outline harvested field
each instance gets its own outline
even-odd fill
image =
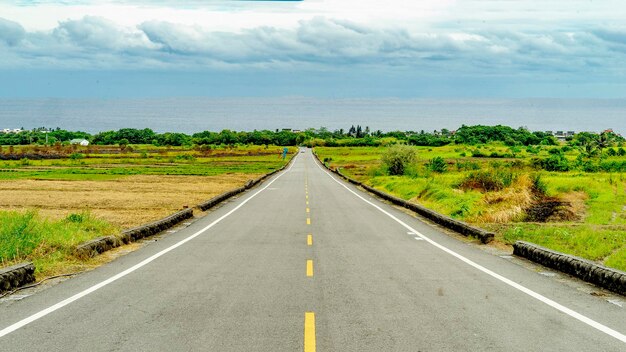
[[[48,180],[27,179],[0,181],[0,209],[9,210],[38,209],[40,215],[53,219],[61,219],[72,213],[78,213],[87,210],[92,214],[122,228],[129,228],[164,217],[180,209],[185,205],[190,207],[224,192],[243,185],[248,180],[260,176],[260,174],[237,173],[210,176],[130,175],[108,180],[90,181]]]

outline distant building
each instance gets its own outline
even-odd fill
[[[89,141],[85,139],[72,139],[71,141],[70,139],[70,144],[75,145],[87,146],[89,145]]]
[[[21,129],[5,129],[7,128],[0,130],[0,133],[6,134],[13,133],[17,134],[23,132],[23,130]]]

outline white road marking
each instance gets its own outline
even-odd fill
[[[504,259],[513,259],[513,256],[509,255],[501,255],[500,257]]]
[[[626,335],[621,333],[595,321],[540,294],[486,268],[442,245],[430,239],[382,208],[366,199],[351,189],[331,175],[328,171],[324,170],[318,163],[315,164],[330,178],[354,195],[383,213],[410,231],[415,232],[417,236],[428,242],[432,245],[484,273],[524,293],[586,324],[606,334],[626,343]]]
[[[610,303],[611,303],[620,307],[623,307],[623,304],[624,302],[618,299],[610,299],[606,300]]]
[[[539,274],[545,276],[549,277],[553,277],[557,276],[557,274],[553,272],[539,272]]]
[[[425,239],[418,237],[416,237],[413,239],[422,241]]]
[[[199,236],[239,209],[249,201],[267,188],[284,174],[290,171],[295,163],[294,159],[291,165],[285,172],[280,174],[264,187],[243,201],[238,205],[227,213],[223,215],[199,231],[169,247],[157,253],[135,265],[111,277],[76,294],[66,299],[36,313],[5,328],[0,331],[0,338],[5,336],[37,320],[82,298],[108,285],[146,265],[158,258],[190,241]]]

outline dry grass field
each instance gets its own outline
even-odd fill
[[[0,161],[0,267],[23,261],[34,261],[37,278],[82,270],[101,264],[108,256],[86,260],[74,256],[74,248],[80,243],[101,236],[118,234],[121,230],[131,228],[168,216],[186,206],[192,207],[217,195],[244,185],[248,181],[283,166],[287,161],[277,157],[276,148],[245,146],[212,149],[210,156],[189,148],[172,150],[147,146],[137,151],[117,154],[77,154],[73,157],[50,159],[27,159]]]
[[[88,181],[20,179],[16,180],[0,180],[0,209],[8,210],[38,209],[39,215],[53,220],[62,219],[73,213],[88,211],[94,216],[105,220],[121,228],[131,228],[164,217],[180,209],[186,205],[190,207],[231,189],[244,185],[247,180],[260,176],[260,174],[244,174],[238,173],[211,176],[130,175],[108,180]]]

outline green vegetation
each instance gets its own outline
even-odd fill
[[[404,175],[406,169],[415,159],[415,151],[411,148],[406,146],[400,145],[396,145],[387,149],[382,156],[382,161],[387,171],[391,175]]]
[[[0,211],[0,262],[3,266],[25,260],[32,260],[35,264],[37,273],[53,274],[66,269],[76,263],[78,259],[73,256],[74,247],[80,243],[101,236],[110,235],[118,233],[119,229],[100,219],[96,219],[87,212],[76,214],[71,214],[65,219],[54,221],[40,217],[35,211],[18,212],[14,211]]]
[[[40,179],[99,180],[134,175],[166,175],[209,176],[230,173],[266,173],[282,166],[285,161],[279,156],[283,148],[275,147],[243,146],[234,148],[217,146],[213,148],[207,149],[189,147],[176,149],[149,145],[136,145],[132,151],[126,149],[123,153],[116,147],[100,147],[96,146],[82,147],[75,146],[58,148],[62,151],[67,151],[66,157],[61,159],[21,159],[0,161],[0,180],[19,179]],[[42,147],[23,146],[14,148],[14,153],[35,154],[46,155],[47,151]],[[289,153],[295,152],[293,147]]]
[[[451,143],[439,147],[421,146],[412,147],[416,156],[413,162],[403,166],[410,171],[395,175],[383,161],[390,148],[380,147],[342,147],[338,148],[318,147],[316,151],[320,158],[328,160],[331,167],[340,167],[342,172],[367,184],[405,199],[422,204],[437,211],[497,232],[496,240],[510,245],[516,240],[525,240],[557,250],[587,258],[621,270],[626,270],[626,171],[622,166],[626,161],[626,152],[620,152],[616,140],[603,147],[598,146],[579,148],[580,139],[573,139],[564,144],[546,145],[511,146],[503,141],[469,145]],[[473,138],[480,139],[474,134],[469,134]],[[590,158],[588,150],[594,150]]]

